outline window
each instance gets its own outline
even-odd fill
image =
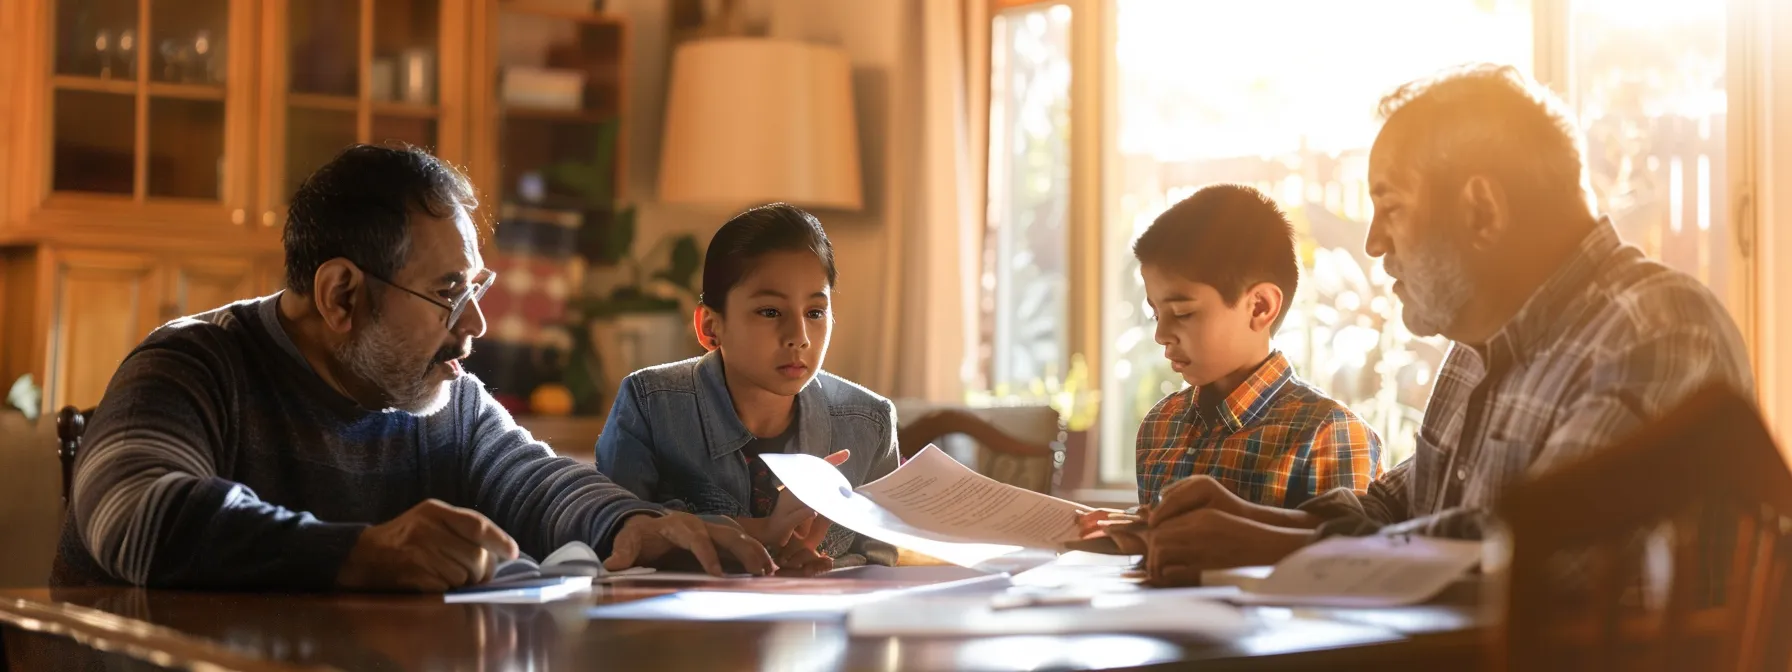
[[[1157,400],[1183,386],[1153,341],[1131,242],[1166,207],[1204,185],[1220,182],[1250,183],[1277,199],[1298,228],[1302,281],[1275,342],[1304,377],[1346,403],[1381,432],[1389,466],[1405,458],[1448,342],[1406,332],[1386,274],[1362,249],[1372,209],[1366,190],[1367,152],[1380,124],[1373,112],[1381,96],[1404,82],[1465,61],[1499,61],[1537,72],[1573,105],[1588,139],[1588,166],[1598,204],[1629,242],[1710,284],[1741,319],[1749,309],[1731,286],[1748,268],[1731,250],[1724,3],[1693,0],[1070,0],[1065,4],[1030,4],[998,11],[992,21],[989,218],[985,249],[983,363],[990,387],[1022,392],[1081,354],[1089,355],[1101,389],[1099,481],[1122,488],[1134,481],[1133,438],[1144,415]],[[1072,219],[1068,128],[1079,115],[1100,115],[1100,159],[1103,193],[1098,223]],[[1077,304],[1092,306],[1102,334],[1095,352],[1070,353]],[[1075,108],[1068,72],[1101,72],[1102,109]],[[1079,227],[1100,227],[1094,263],[1068,263],[1078,254]],[[1110,48],[1072,51],[1070,38],[1101,33]],[[1069,31],[1073,8],[1078,20],[1107,22],[1099,31]],[[1072,62],[1072,53],[1107,59],[1092,66]]]
[[[1712,1],[1577,0],[1572,5],[1573,43],[1570,55],[1573,99],[1586,138],[1589,172],[1599,208],[1610,216],[1624,238],[1650,255],[1705,282],[1736,311],[1731,275],[1736,270],[1728,252],[1731,233],[1726,157],[1728,96],[1725,85],[1725,3]]]
[[[1064,372],[1069,359],[1068,324],[1069,269],[1067,247],[1069,209],[1070,7],[1060,4],[1027,6],[1003,11],[992,17],[991,102],[990,121],[989,200],[984,249],[982,368],[995,395],[1004,397]]]
[[[1364,0],[1317,2],[1310,0],[1116,0],[1116,123],[1105,166],[1117,176],[1117,198],[1106,206],[1103,285],[1106,296],[1101,480],[1119,483],[1133,481],[1132,437],[1154,402],[1184,385],[1154,343],[1131,241],[1165,208],[1208,183],[1235,182],[1252,185],[1274,197],[1293,220],[1300,239],[1301,282],[1275,343],[1302,376],[1352,408],[1384,436],[1384,459],[1399,460],[1412,452],[1412,435],[1447,345],[1440,339],[1417,339],[1405,331],[1388,279],[1362,250],[1371,210],[1366,179],[1368,149],[1380,124],[1373,114],[1380,96],[1399,84],[1460,62],[1502,61],[1528,69],[1532,52],[1530,7],[1511,0]]]

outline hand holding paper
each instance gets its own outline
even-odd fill
[[[1059,550],[1079,537],[1077,517],[1084,508],[1075,503],[1001,483],[970,470],[931,445],[890,474],[854,491],[842,475],[828,463],[809,455],[783,454],[761,456],[789,490],[823,517],[862,534],[967,567],[1024,548]]]

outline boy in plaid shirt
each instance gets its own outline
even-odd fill
[[[1136,454],[1140,504],[1151,505],[1170,483],[1201,473],[1212,477],[1244,499],[1262,505],[1293,508],[1321,493],[1340,487],[1362,493],[1380,473],[1380,440],[1371,428],[1344,406],[1297,377],[1286,358],[1269,344],[1296,290],[1299,276],[1291,223],[1270,198],[1250,187],[1226,184],[1206,187],[1165,211],[1134,244],[1163,356],[1190,386],[1163,398],[1147,415],[1137,435]]]

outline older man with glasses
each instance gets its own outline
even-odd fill
[[[496,563],[525,552],[539,558],[572,540],[591,544],[612,568],[693,556],[708,572],[721,573],[726,560],[759,574],[776,570],[762,546],[738,530],[638,500],[587,465],[556,455],[519,426],[460,365],[487,326],[477,302],[497,279],[482,263],[472,213],[477,205],[468,181],[455,168],[414,147],[353,146],[309,177],[294,196],[285,233],[287,290],[169,323],[154,332],[122,362],[86,432],[52,585],[121,583],[147,586],[264,590],[445,590],[485,581]]]

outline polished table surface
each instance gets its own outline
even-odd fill
[[[6,634],[3,649],[16,670],[63,669],[79,655],[108,655],[179,668],[265,670],[309,669],[472,670],[557,669],[1004,670],[1153,668],[1231,669],[1472,668],[1477,663],[1483,618],[1474,587],[1456,586],[1431,604],[1393,609],[1246,608],[1255,625],[1248,634],[1215,641],[1195,637],[1119,633],[1058,636],[950,637],[854,637],[840,619],[780,621],[636,621],[588,619],[584,611],[595,605],[642,599],[685,589],[794,593],[861,592],[894,584],[834,579],[822,581],[639,583],[595,587],[589,595],[547,604],[444,604],[440,596],[251,594],[109,588],[0,590],[0,630]]]

